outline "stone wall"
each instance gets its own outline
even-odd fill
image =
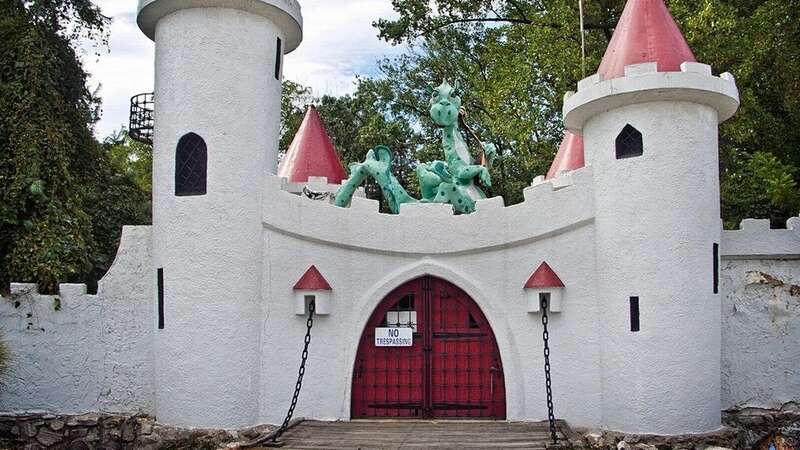
[[[723,233],[721,283],[723,288],[722,319],[722,395],[723,409],[763,408],[780,410],[800,403],[800,218],[793,218],[788,222],[786,230],[770,230],[768,220],[745,220],[738,230]]]
[[[246,441],[252,439],[261,433],[270,431],[271,427],[259,427],[237,431],[194,429],[186,429],[164,426],[155,422],[152,417],[140,415],[89,414],[66,416],[44,414],[0,415],[0,449],[9,450],[33,450],[54,449],[77,450],[159,450],[163,449],[200,450],[214,450],[222,448],[234,441]]]
[[[58,295],[40,295],[35,284],[12,284],[10,298],[0,298],[0,329],[12,355],[11,368],[0,391],[0,411],[18,412],[36,410],[65,414],[95,411],[154,413],[152,340],[153,328],[152,274],[150,250],[150,227],[125,227],[116,259],[106,276],[100,281],[97,295],[89,295],[85,285],[61,284]]]

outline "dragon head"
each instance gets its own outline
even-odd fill
[[[460,84],[457,80],[452,87],[446,80],[439,87],[429,89],[431,95],[430,104],[431,106],[430,113],[433,120],[438,126],[445,127],[451,126],[457,123],[461,104],[461,100],[457,93],[460,89]]]

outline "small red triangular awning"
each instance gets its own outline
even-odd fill
[[[310,177],[327,177],[329,184],[340,184],[347,175],[339,159],[338,155],[321,118],[315,107],[310,106],[302,123],[278,169],[278,176],[286,178],[293,183],[306,183]]]
[[[527,282],[524,287],[526,289],[559,288],[563,288],[564,284],[558,276],[546,262],[543,262],[539,267],[532,275]]]
[[[331,286],[315,266],[313,264],[294,286],[294,290],[306,290],[311,291],[332,290]]]
[[[624,77],[624,67],[628,65],[651,62],[657,62],[659,72],[679,72],[681,64],[685,62],[696,62],[694,55],[668,9],[662,0],[628,0],[599,68],[598,72],[605,79]]]
[[[566,131],[564,137],[557,154],[547,174],[546,179],[551,179],[563,172],[576,170],[585,166],[584,142],[582,136]]]

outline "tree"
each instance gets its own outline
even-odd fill
[[[42,291],[54,291],[60,282],[87,282],[107,266],[114,253],[121,223],[136,223],[136,219],[127,214],[117,214],[126,203],[141,201],[141,192],[135,192],[135,183],[116,172],[106,151],[92,136],[92,127],[98,116],[99,99],[86,88],[86,76],[75,50],[78,41],[87,38],[102,44],[106,40],[105,28],[108,20],[90,0],[8,0],[0,4],[0,149],[0,274],[0,283],[6,287],[9,281],[39,282]]]
[[[416,44],[416,52],[382,64],[383,71],[405,108],[404,112],[424,124],[425,83],[458,76],[463,82],[467,106],[481,134],[501,148],[502,158],[494,175],[499,192],[511,203],[521,200],[521,189],[534,175],[545,173],[560,139],[562,96],[585,74],[581,60],[578,5],[576,0],[394,0],[398,19],[379,19],[375,24],[382,38],[390,42]],[[732,183],[740,183],[743,177],[757,177],[759,172],[744,169],[755,152],[771,153],[792,175],[794,182],[799,182],[800,148],[800,14],[797,0],[670,0],[668,4],[699,60],[719,71],[731,71],[737,78],[743,104],[737,116],[721,128],[721,168],[724,215],[728,224],[739,222],[745,213],[756,213],[780,223],[797,211],[791,203],[765,203],[762,196],[750,196],[745,208]],[[595,73],[622,11],[625,0],[585,0],[585,12],[587,51],[585,73]]]
[[[283,121],[281,140],[281,150],[285,152],[300,125],[304,112],[297,105],[315,104],[322,118],[342,162],[347,167],[351,163],[363,161],[368,151],[380,144],[389,146],[393,151],[394,157],[393,172],[404,186],[413,193],[418,190],[413,171],[416,164],[415,156],[422,140],[421,136],[403,116],[396,114],[392,106],[395,102],[395,94],[391,85],[383,81],[374,79],[357,79],[354,93],[337,97],[333,96],[313,97],[309,89],[290,82],[284,82]],[[371,183],[367,183],[368,198],[380,199],[379,187]]]

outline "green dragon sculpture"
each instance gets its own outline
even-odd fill
[[[475,184],[476,177],[485,187],[491,187],[491,178],[489,170],[496,155],[496,150],[493,144],[481,144],[483,152],[483,165],[474,164],[466,141],[459,129],[459,120],[464,114],[461,105],[461,100],[457,93],[460,88],[458,81],[452,86],[446,82],[431,90],[430,114],[435,124],[443,130],[442,144],[446,161],[437,161],[419,164],[416,169],[422,197],[419,201],[408,194],[391,172],[392,154],[387,146],[379,146],[368,152],[365,162],[352,164],[350,168],[350,176],[337,192],[334,201],[335,205],[342,207],[349,205],[356,190],[368,177],[372,177],[380,187],[392,213],[398,214],[402,203],[442,203],[452,205],[456,214],[468,214],[475,211],[475,201],[486,198],[485,192]]]

